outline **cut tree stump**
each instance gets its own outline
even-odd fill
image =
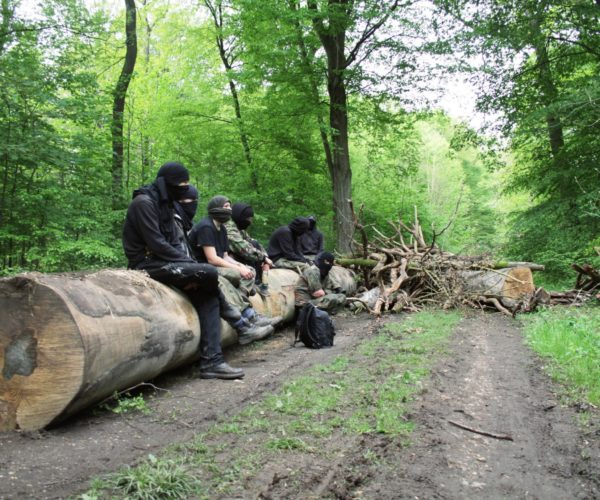
[[[106,398],[115,392],[148,380],[176,367],[196,360],[200,334],[199,322],[194,308],[183,294],[150,278],[143,272],[120,270],[105,270],[96,273],[54,274],[28,273],[0,280],[0,431],[15,429],[37,430]],[[257,294],[251,298],[253,307],[262,314],[279,315],[289,321],[294,317],[294,285],[298,276],[294,271],[274,269],[269,272],[270,296],[264,299]],[[225,347],[238,341],[235,331],[223,320],[222,325],[222,343]]]

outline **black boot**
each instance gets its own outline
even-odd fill
[[[231,323],[238,321],[242,317],[241,312],[237,307],[229,303],[226,299],[222,291],[219,288],[219,301],[220,317],[227,321]]]
[[[225,362],[215,365],[209,367],[201,368],[200,373],[200,378],[207,379],[213,379],[215,378],[229,380],[243,378],[245,374],[241,368],[234,368],[229,365]]]

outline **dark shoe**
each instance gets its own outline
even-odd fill
[[[238,336],[238,341],[241,345],[245,345],[250,343],[256,340],[260,340],[270,335],[274,332],[274,328],[270,325],[263,326],[253,325],[247,325],[242,327],[237,330]]]
[[[205,379],[222,379],[229,380],[243,378],[245,374],[241,368],[234,368],[229,365],[225,362],[206,368],[201,368],[200,373],[200,378]]]
[[[219,291],[219,297],[220,317],[227,321],[232,323],[240,320],[242,316],[240,311],[237,307],[232,305],[227,301],[225,297],[221,291]]]

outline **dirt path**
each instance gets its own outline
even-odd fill
[[[600,461],[599,432],[584,436],[575,423],[579,417],[574,409],[560,406],[545,375],[541,373],[539,361],[522,343],[522,336],[513,321],[499,314],[474,316],[462,322],[455,333],[452,355],[437,366],[429,383],[428,391],[413,412],[420,425],[412,438],[413,446],[389,460],[394,465],[373,478],[362,494],[371,498],[525,498],[554,499],[600,498]],[[512,441],[488,437],[456,427],[448,421],[496,434],[511,437]]]
[[[411,417],[418,423],[409,447],[380,435],[366,435],[349,441],[347,451],[336,464],[315,462],[307,471],[312,476],[295,480],[311,485],[302,498],[530,498],[551,499],[600,498],[600,427],[586,434],[576,425],[578,415],[575,409],[561,406],[551,391],[551,385],[541,371],[537,360],[524,346],[516,322],[497,314],[474,314],[461,322],[453,337],[448,355],[435,367],[424,394],[417,400]],[[368,316],[337,318],[339,332],[334,349],[315,351],[289,347],[292,332],[288,329],[268,342],[231,351],[228,358],[248,371],[243,382],[204,381],[194,378],[190,369],[183,369],[154,381],[163,390],[151,404],[153,412],[148,416],[122,417],[104,411],[82,415],[48,431],[28,435],[12,434],[0,435],[0,498],[63,498],[87,487],[89,477],[129,464],[174,442],[184,442],[214,423],[218,417],[234,413],[247,404],[274,390],[285,380],[304,371],[310,364],[326,362],[349,350],[378,325]],[[276,475],[265,472],[247,483],[245,498],[300,498],[285,490],[285,481],[276,482]],[[498,435],[511,437],[513,441],[484,436],[452,425],[449,421]],[[365,452],[375,452],[377,461],[365,463]],[[400,321],[397,315],[388,321]]]

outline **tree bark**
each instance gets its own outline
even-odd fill
[[[223,23],[222,0],[216,0],[214,3],[210,0],[204,0],[204,3],[209,10],[211,14],[216,31],[216,42],[220,58],[225,69],[232,98],[236,119],[245,160],[247,164],[251,169],[251,181],[253,189],[258,189],[258,175],[253,167],[251,151],[249,139],[242,118],[241,108],[238,90],[235,82],[232,77],[234,54],[227,50],[223,33]]]
[[[137,55],[136,12],[135,0],[125,0],[126,12],[126,51],[125,60],[121,72],[113,94],[112,135],[112,168],[113,194],[112,199],[113,209],[117,209],[122,208],[123,196],[123,117],[125,106],[126,94],[135,66]]]
[[[152,279],[142,272],[119,270],[107,270],[94,273],[78,273],[49,275],[30,273],[0,280],[0,431],[13,429],[36,430],[103,399],[115,392],[148,380],[173,368],[196,360],[200,335],[200,326],[195,309],[183,294]],[[269,272],[270,296],[264,299],[258,294],[250,298],[252,305],[258,312],[291,320],[295,313],[294,288],[298,275],[290,270],[274,269]],[[230,325],[222,321],[222,346],[237,343],[237,335]]]
[[[554,83],[550,62],[546,45],[546,40],[542,33],[539,18],[535,17],[532,22],[534,40],[534,46],[536,54],[538,67],[538,80],[543,102],[546,107],[553,104],[557,98],[558,92]],[[550,148],[554,159],[557,160],[560,152],[564,145],[564,139],[562,125],[560,118],[554,112],[546,112],[546,119]]]

